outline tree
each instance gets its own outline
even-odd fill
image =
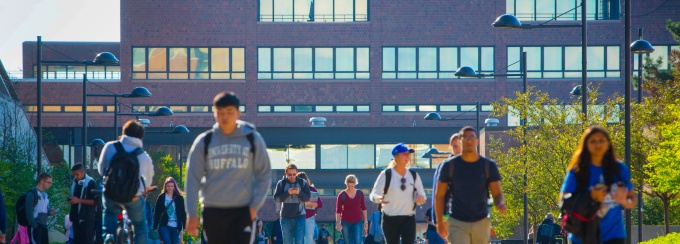
[[[528,204],[528,225],[538,226],[548,211],[559,216],[558,197],[567,167],[580,137],[587,126],[598,125],[609,130],[617,150],[622,147],[622,127],[616,119],[622,116],[618,105],[624,103],[617,97],[598,104],[597,88],[590,91],[588,118],[587,123],[581,114],[580,105],[564,105],[557,100],[550,98],[548,94],[529,87],[526,93],[517,92],[514,98],[504,98],[493,104],[492,116],[503,117],[508,115],[526,118],[526,122],[506,131],[507,138],[492,138],[488,147],[490,157],[497,161],[503,180],[503,188],[508,210],[507,215],[499,215],[494,211],[493,217],[494,228],[499,236],[504,237],[511,235],[518,223],[523,221],[523,194],[527,192]],[[527,188],[524,187],[524,175],[525,171],[527,175]],[[578,104],[577,100],[572,104]]]

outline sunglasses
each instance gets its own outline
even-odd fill
[[[406,184],[405,186],[406,182],[406,180],[407,179],[403,178],[401,180],[401,187],[400,187],[403,192],[406,188]]]
[[[298,174],[287,174],[285,175],[292,177],[294,177]]]

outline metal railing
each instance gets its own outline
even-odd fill
[[[310,17],[308,14],[295,15],[275,14],[273,15],[260,15],[259,22],[363,22],[368,21],[368,14],[325,14],[327,15],[317,14]]]

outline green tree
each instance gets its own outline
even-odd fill
[[[587,126],[598,125],[609,130],[615,145],[621,147],[622,136],[621,127],[616,119],[621,116],[619,106],[623,101],[619,98],[611,99],[604,102],[598,102],[597,88],[590,92],[588,120],[583,117],[579,105],[564,105],[556,99],[550,98],[548,94],[529,87],[526,93],[517,92],[514,98],[504,98],[493,104],[492,116],[503,117],[508,115],[526,118],[526,122],[507,131],[502,138],[492,138],[488,146],[489,154],[498,164],[503,180],[502,184],[508,211],[506,215],[499,215],[494,208],[492,221],[497,234],[502,238],[511,235],[517,225],[523,221],[523,194],[527,192],[528,204],[528,225],[538,226],[548,211],[559,216],[558,198],[567,167],[583,132]],[[528,185],[524,188],[524,177],[526,171]],[[571,104],[580,104],[577,100]]]
[[[178,183],[179,189],[183,189],[183,180],[180,180],[179,173],[179,168],[170,155],[162,151],[157,151],[155,152],[151,152],[150,155],[154,163],[154,175],[152,183],[149,185],[157,186],[158,190],[150,193],[147,200],[153,205],[161,191],[164,183],[167,177],[173,177]]]

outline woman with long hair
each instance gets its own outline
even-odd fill
[[[617,160],[610,137],[606,130],[600,127],[593,126],[586,129],[579,142],[578,147],[572,157],[561,191],[560,200],[568,193],[575,194],[579,192],[588,191],[592,200],[600,203],[598,214],[600,218],[600,240],[605,244],[623,244],[626,236],[622,214],[622,210],[633,208],[636,204],[629,168],[622,162]],[[575,243],[583,243],[580,239],[570,234],[569,238]]]
[[[363,238],[361,238],[367,234],[368,224],[367,212],[365,204],[364,193],[360,190],[356,189],[356,185],[358,185],[358,180],[356,176],[351,174],[345,178],[346,189],[339,194],[336,200],[336,229],[342,232],[346,244],[358,244],[362,243]]]
[[[266,234],[263,227],[263,221],[258,219],[256,222],[257,223],[256,227],[257,227],[255,235],[255,243],[258,244],[264,244],[268,243],[268,239],[266,236]]]
[[[421,179],[416,172],[407,168],[411,157],[411,153],[416,152],[402,143],[394,145],[392,151],[393,159],[386,170],[381,171],[376,181],[370,194],[370,199],[377,204],[381,204],[382,214],[382,229],[387,244],[391,244],[402,243],[414,243],[416,239],[416,233],[415,206],[424,204],[426,200],[426,196]]]
[[[302,172],[298,172],[297,177],[302,179],[306,181],[310,187],[310,192],[311,194],[310,201],[306,202],[305,203],[306,218],[305,221],[305,243],[315,243],[314,238],[314,232],[316,224],[315,219],[316,209],[321,208],[323,204],[317,190],[306,173],[301,171]]]
[[[155,204],[153,231],[159,231],[159,239],[165,244],[179,244],[180,240],[180,233],[185,229],[186,223],[186,215],[184,203],[184,199],[174,178],[169,177],[164,181],[164,186],[161,193],[158,197]]]

